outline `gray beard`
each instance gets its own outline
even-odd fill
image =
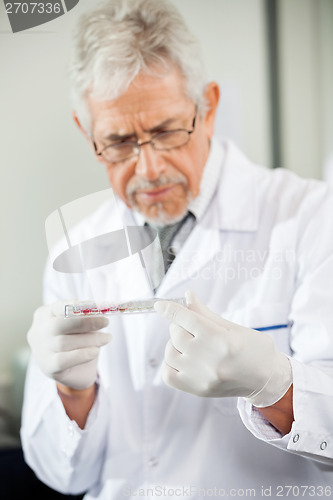
[[[176,216],[170,216],[169,214],[165,213],[163,209],[162,204],[158,203],[157,206],[157,213],[155,217],[149,217],[141,213],[136,207],[136,209],[145,219],[147,223],[154,227],[163,227],[169,225],[175,224],[179,222],[184,218],[188,211],[187,205],[181,213]]]

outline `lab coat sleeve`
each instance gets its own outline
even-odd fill
[[[65,411],[57,392],[55,382],[45,377],[40,371],[33,359],[29,365],[26,383],[25,399],[22,417],[21,438],[26,462],[34,471],[39,479],[52,488],[63,493],[76,494],[81,493],[91,488],[99,479],[102,469],[108,419],[108,410],[107,399],[102,386],[99,384],[97,397],[91,410],[84,430],[80,429],[75,421],[70,420]]]
[[[293,398],[294,420],[290,433],[283,436],[255,409],[243,399],[239,400],[238,408],[242,419],[247,428],[258,438],[278,447],[333,467],[333,438],[332,433],[333,411],[333,243],[333,202],[332,193],[322,185],[321,189],[315,189],[306,205],[307,210],[303,211],[299,227],[300,235],[295,253],[297,275],[294,294],[291,306],[290,319],[294,322],[291,330],[290,345],[293,354],[290,359],[293,373]],[[301,223],[307,219],[306,225]]]
[[[27,373],[22,418],[21,435],[22,445],[26,461],[40,479],[52,488],[64,493],[77,494],[87,490],[98,481],[102,471],[108,425],[108,399],[101,380],[98,381],[98,390],[95,402],[91,410],[84,430],[80,429],[75,421],[70,420],[65,411],[57,391],[55,381],[45,376],[33,358],[30,361]],[[51,303],[56,300],[71,297],[75,298],[76,293],[74,284],[67,281],[66,287],[66,277],[59,275],[48,266],[45,274],[44,303]]]

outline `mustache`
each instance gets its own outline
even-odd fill
[[[129,184],[126,190],[127,196],[132,196],[138,190],[147,190],[159,188],[171,184],[182,184],[187,186],[187,180],[184,175],[172,176],[166,176],[162,174],[157,180],[153,181],[149,181],[145,179],[139,179]]]

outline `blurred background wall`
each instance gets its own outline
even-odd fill
[[[82,0],[71,12],[47,24],[16,34],[12,34],[4,9],[4,3],[0,2],[0,71],[1,127],[0,134],[1,196],[1,247],[0,406],[7,417],[19,411],[21,388],[17,369],[34,309],[41,303],[42,274],[47,252],[43,225],[47,216],[58,207],[79,197],[108,187],[107,178],[88,145],[74,125],[71,116],[66,70],[72,26],[79,14],[93,6],[96,0]],[[303,176],[322,179],[324,166],[330,164],[333,148],[333,0],[173,0],[185,17],[189,26],[201,41],[209,78],[217,80],[221,87],[221,96],[216,129],[218,136],[230,136],[250,158],[269,167],[279,166],[291,169]]]

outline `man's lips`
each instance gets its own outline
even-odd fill
[[[170,192],[174,189],[175,185],[176,184],[172,184],[172,185],[163,186],[161,187],[149,190],[140,190],[136,191],[135,196],[137,198],[143,201],[150,202],[158,201],[169,196]]]

